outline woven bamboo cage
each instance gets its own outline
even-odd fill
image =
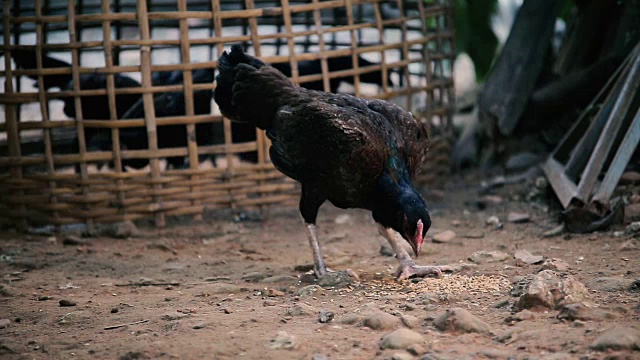
[[[243,43],[248,52],[289,69],[294,83],[318,86],[329,92],[337,85],[358,96],[391,99],[432,125],[432,158],[421,181],[435,184],[447,174],[450,121],[453,98],[451,74],[453,51],[452,8],[449,0],[328,0],[243,0],[141,0],[3,1],[0,76],[3,81],[0,97],[0,221],[21,228],[42,224],[101,223],[155,217],[156,225],[163,226],[167,215],[192,215],[198,220],[207,209],[260,207],[298,201],[299,187],[273,168],[268,157],[268,140],[260,131],[247,141],[234,139],[235,127],[221,116],[211,98],[211,111],[199,113],[198,93],[211,93],[215,83],[195,81],[195,70],[215,69],[218,56],[233,43]],[[184,101],[181,113],[156,117],[158,99],[164,94],[178,94]],[[136,100],[143,111],[135,116],[123,116],[118,108],[126,97]],[[183,81],[157,85],[155,74],[174,71]],[[96,134],[110,139],[108,148],[92,149],[91,145]],[[34,53],[35,64],[17,66],[19,53]],[[44,66],[44,55],[67,62],[68,66]],[[100,76],[105,80],[102,86],[87,86],[84,79]],[[65,86],[48,87],[47,80],[63,76]],[[133,79],[136,86],[119,86],[119,76]],[[253,152],[252,161],[240,161],[237,155]],[[166,145],[166,133],[173,133],[176,140]],[[124,135],[127,130],[137,134],[132,142]],[[168,166],[169,159],[179,159],[180,166]],[[315,73],[304,70],[311,65],[320,67]],[[201,141],[203,131],[210,136]],[[126,164],[143,164],[135,168]]]

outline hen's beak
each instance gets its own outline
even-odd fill
[[[422,222],[422,220],[418,220],[416,231],[414,235],[411,239],[410,244],[414,252],[416,258],[417,257],[418,257],[422,247],[424,239],[423,236],[423,232],[424,226]]]

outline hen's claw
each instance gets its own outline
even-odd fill
[[[403,280],[408,279],[412,276],[424,277],[430,275],[434,275],[438,278],[442,277],[442,271],[451,271],[451,268],[447,266],[419,266],[414,263],[408,263],[406,264],[401,264],[395,274],[396,278],[399,280]]]

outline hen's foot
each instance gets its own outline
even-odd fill
[[[413,276],[421,277],[430,276],[434,276],[438,278],[442,277],[442,272],[452,271],[451,266],[418,266],[412,261],[400,265],[395,274],[396,278],[399,280],[403,280],[408,279]]]

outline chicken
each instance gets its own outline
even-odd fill
[[[232,123],[232,139],[233,143],[238,143],[256,141],[256,136],[255,127],[249,124],[237,123]],[[352,69],[353,65],[352,55],[329,58],[327,61],[328,72],[333,72]],[[318,74],[322,74],[321,60],[309,60],[297,62],[299,76],[304,76]],[[379,86],[383,86],[383,75],[381,70],[361,74],[359,78],[361,82],[375,84]],[[330,79],[330,92],[337,93],[341,82],[354,84],[354,76],[342,76]],[[324,90],[323,80],[317,80],[299,84],[304,88],[312,90]],[[241,159],[248,162],[257,163],[257,151],[252,151],[237,154]],[[291,78],[291,65],[288,63],[277,63],[272,65],[286,76]],[[358,59],[358,66],[363,67],[377,65],[359,56]],[[391,87],[393,83],[388,73],[388,83]]]
[[[393,104],[385,101],[360,99],[346,94],[335,94],[309,90],[296,86],[278,70],[243,52],[241,45],[233,45],[230,53],[224,52],[218,61],[219,70],[214,98],[224,116],[235,122],[250,124],[265,130],[272,143],[269,151],[272,162],[279,171],[301,183],[302,191],[299,206],[313,254],[316,277],[335,276],[327,269],[317,237],[316,220],[319,208],[327,200],[339,208],[361,208],[371,211],[380,233],[391,245],[400,263],[396,275],[401,280],[412,276],[441,275],[444,268],[433,266],[418,266],[402,245],[396,233],[409,243],[415,255],[419,254],[431,222],[425,201],[412,184],[412,180],[422,168],[428,148],[427,128],[408,112]]]
[[[186,115],[186,102],[184,91],[166,92],[153,94],[155,115],[157,118]],[[187,143],[187,133],[185,125],[167,125],[157,127],[157,140],[159,148],[184,147]],[[121,128],[120,133],[120,141],[124,149],[133,150],[139,150],[148,148],[147,131],[143,126],[134,128]],[[194,115],[211,114],[211,104],[212,90],[198,90],[193,93]],[[183,83],[183,71],[174,71],[172,72],[158,72],[153,74],[152,81],[154,86],[174,85]],[[87,147],[91,151],[107,151],[112,149],[111,131],[101,133],[90,140]],[[208,144],[212,137],[213,127],[211,123],[198,123],[196,127],[196,142],[200,145]],[[214,82],[214,69],[201,69],[192,71],[192,82],[196,84]],[[139,119],[145,116],[143,99],[139,99],[122,117],[122,119]],[[123,165],[140,169],[148,164],[148,159],[128,159],[123,161]],[[174,168],[181,168],[185,166],[185,157],[168,157],[166,162]]]

